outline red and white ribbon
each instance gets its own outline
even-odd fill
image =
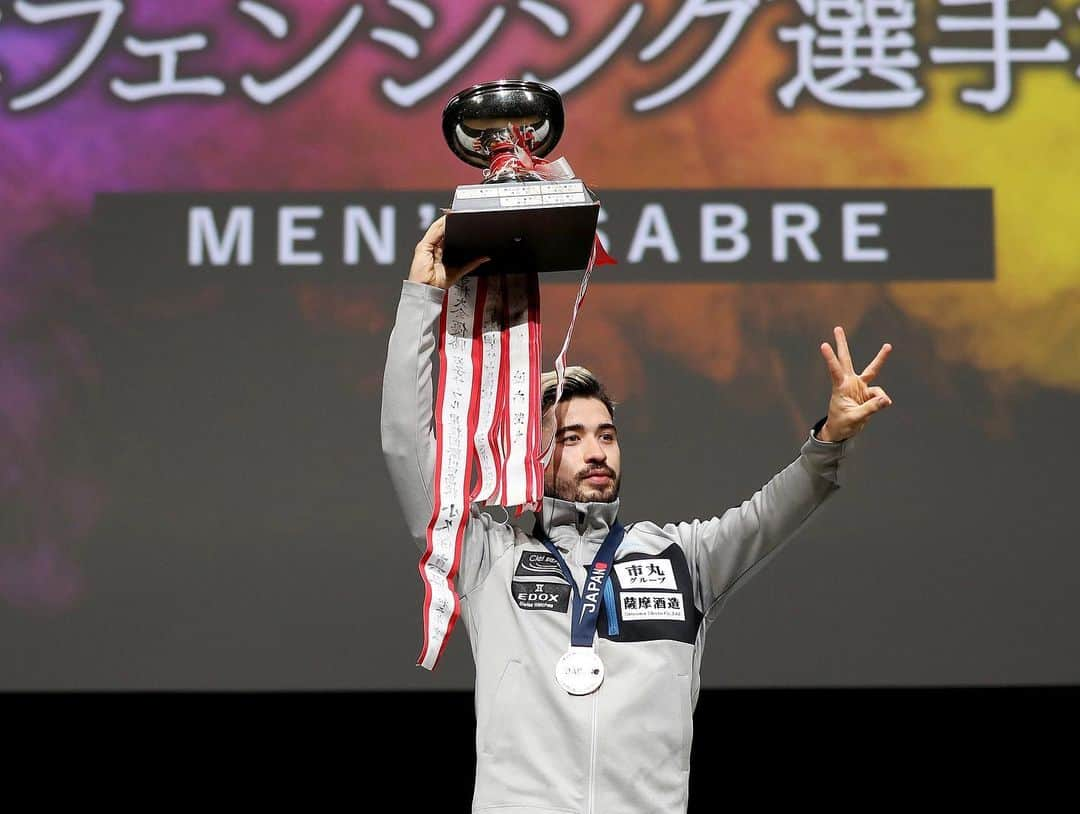
[[[448,290],[441,315],[439,337],[440,370],[435,409],[436,460],[433,511],[427,534],[428,545],[419,567],[425,586],[424,619],[424,645],[417,664],[431,670],[437,665],[460,612],[460,600],[454,588],[465,530],[472,503],[517,507],[517,514],[541,508],[544,492],[544,471],[553,453],[554,433],[541,453],[543,438],[540,383],[542,342],[538,275],[532,272],[484,276],[468,275]],[[596,237],[581,283],[562,350],[554,363],[557,376],[556,404],[562,393],[567,351],[594,265],[613,262]]]
[[[529,292],[528,277],[536,274],[513,273],[506,275],[506,292],[509,309],[507,329],[509,333],[508,384],[508,408],[505,427],[508,438],[508,449],[505,464],[505,506],[516,506],[526,503],[530,497],[527,460],[529,436],[529,417],[532,410],[530,396],[530,369],[531,365]]]
[[[529,487],[525,502],[518,508],[518,516],[527,508],[539,507],[544,493],[544,466],[540,460],[540,449],[542,441],[541,386],[542,371],[541,366],[542,338],[540,315],[539,280],[538,275],[531,273],[528,277],[529,324],[530,328],[530,372],[529,381],[530,391],[529,434],[526,458]]]
[[[472,495],[473,502],[485,503],[499,496],[500,476],[504,466],[504,460],[501,442],[502,396],[504,392],[500,386],[500,376],[503,371],[503,341],[504,275],[491,275],[483,279],[487,284],[486,299],[483,310],[482,333],[482,367],[479,390],[479,402],[478,423],[473,437],[479,469],[477,483]]]
[[[487,146],[490,157],[490,166],[484,173],[487,180],[503,178],[515,180],[533,174],[544,180],[569,180],[575,178],[573,171],[565,157],[551,161],[531,155],[535,144],[535,132],[531,125],[523,128],[515,124],[510,124],[506,132],[507,138],[500,140],[493,140]]]
[[[433,513],[427,529],[427,547],[418,567],[425,585],[424,616],[424,644],[417,663],[432,671],[440,658],[460,612],[460,601],[453,584],[460,562],[462,539],[470,509],[473,440],[480,405],[475,395],[479,389],[483,357],[481,336],[485,279],[474,275],[467,275],[447,290],[440,322],[439,346],[440,368],[435,413],[436,455],[435,460]]]

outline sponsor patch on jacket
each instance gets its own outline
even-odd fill
[[[543,582],[516,580],[511,585],[514,598],[520,608],[524,610],[546,610],[566,613],[568,609],[571,590],[569,585],[564,582]]]
[[[617,559],[613,565],[615,576],[608,584],[598,635],[615,642],[644,642],[664,640],[695,644],[703,616],[694,602],[694,588],[685,554],[678,543],[672,543],[661,551],[646,553],[633,553]]]
[[[671,561],[667,559],[657,559],[636,559],[628,562],[616,563],[613,568],[618,576],[620,586],[623,590],[642,589],[653,589],[678,590]]]
[[[556,558],[552,555],[544,551],[523,550],[514,574],[514,579],[524,578],[537,580],[554,579],[565,581],[565,578]]]
[[[641,592],[636,591],[619,594],[620,618],[624,621],[653,620],[668,620],[685,621],[684,597],[680,594]]]

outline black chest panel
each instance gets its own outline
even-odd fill
[[[631,554],[615,560],[606,588],[598,625],[598,636],[612,641],[629,642],[672,640],[694,644],[703,615],[695,608],[693,588],[687,563],[681,546],[673,544],[661,552],[654,554]]]
[[[653,554],[634,553],[615,560],[603,591],[597,626],[598,635],[611,641],[632,642],[671,640],[694,644],[703,616],[695,606],[693,588],[685,555],[676,543],[660,552]],[[556,558],[547,552],[525,549],[519,554],[510,587],[513,598],[520,611],[545,611],[567,616],[572,611],[572,589],[564,577]]]

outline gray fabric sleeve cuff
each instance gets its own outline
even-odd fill
[[[432,286],[405,279],[402,288],[402,296],[414,297],[428,300],[441,305],[445,297],[445,291],[437,286]]]

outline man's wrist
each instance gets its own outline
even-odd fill
[[[429,286],[435,288],[439,288],[432,279],[428,277],[424,279],[420,279],[412,274],[411,273],[407,279],[411,282],[415,283]]]
[[[827,420],[823,419],[814,426],[812,433],[815,438],[820,441],[826,443],[839,443],[844,440],[832,435],[828,427]]]

